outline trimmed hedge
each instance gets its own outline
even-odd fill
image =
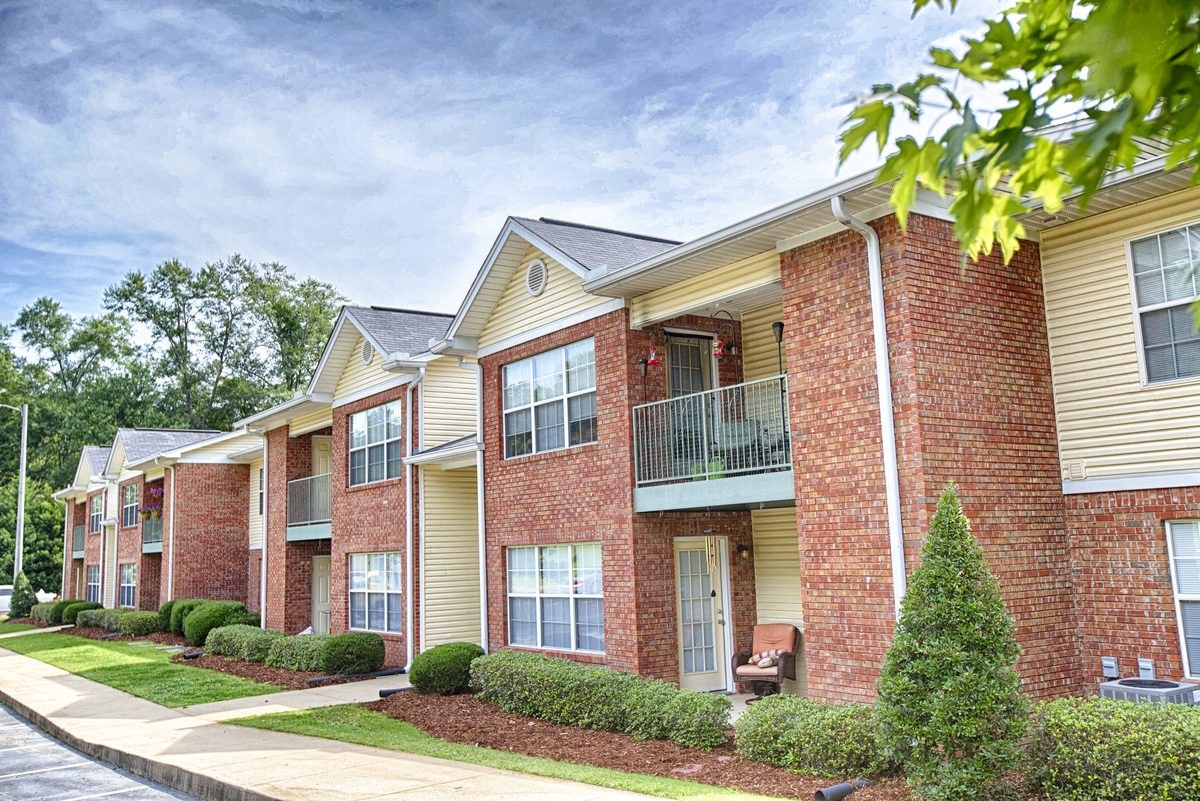
[[[878,742],[878,724],[873,707],[862,704],[829,704],[791,695],[777,695],[766,697],[752,705],[735,724],[735,743],[738,753],[746,758],[802,774],[837,778],[881,775],[891,769]]]
[[[470,686],[470,667],[473,660],[484,655],[484,650],[476,643],[456,642],[437,646],[421,653],[414,658],[409,673],[411,686],[418,692],[445,695],[451,695],[467,691]]]
[[[32,606],[29,613],[29,617],[40,622],[48,624],[56,602],[48,602],[46,603],[37,603]]]
[[[379,670],[383,665],[385,657],[385,645],[382,637],[376,633],[347,633],[329,637],[323,644],[321,652],[321,669],[330,675],[341,674],[351,675],[369,673]]]
[[[1147,704],[1092,698],[1088,699],[1070,698],[1043,703],[1034,710],[1034,728],[1029,757],[1033,784],[1047,796],[1062,801],[1115,801],[1127,799],[1200,799],[1200,709],[1174,704]]]
[[[75,624],[80,627],[95,627],[102,628],[116,632],[119,627],[120,611],[113,609],[95,608],[78,611]]]
[[[171,608],[170,615],[170,632],[180,636],[184,636],[184,627],[187,616],[196,608],[207,601],[203,599],[175,599],[174,604]]]
[[[62,625],[64,621],[64,613],[67,608],[74,604],[80,603],[79,599],[70,599],[53,602],[48,622],[53,625]]]
[[[271,644],[265,662],[268,666],[307,672],[318,672],[322,670],[322,657],[324,644],[329,639],[329,635],[310,634],[279,638]]]
[[[225,625],[227,620],[234,615],[247,613],[244,604],[236,601],[205,601],[194,607],[186,616],[183,623],[183,634],[192,646],[200,646],[204,645],[209,632],[213,629]]]
[[[285,636],[282,632],[267,630],[244,624],[233,624],[210,630],[205,648],[207,652],[253,662],[265,662],[272,644]]]
[[[145,611],[126,611],[120,613],[118,617],[118,631],[123,634],[134,636],[144,636],[159,631],[159,617],[157,612]]]
[[[166,632],[172,631],[172,610],[176,603],[176,600],[169,600],[161,606],[158,612],[160,630]]]
[[[76,625],[78,613],[85,610],[98,609],[103,607],[98,602],[82,601],[73,603],[64,609],[62,616],[62,620],[64,624]]]
[[[261,626],[261,616],[257,613],[247,611],[243,611],[231,615],[226,621],[225,626],[236,625],[243,625],[252,626],[258,628]]]
[[[470,668],[471,686],[479,691],[479,699],[496,704],[505,710],[562,724],[631,734],[641,739],[668,739],[682,746],[711,749],[726,742],[725,730],[729,725],[730,700],[726,697],[676,689],[670,684],[604,668],[517,650],[505,650],[475,659]]]

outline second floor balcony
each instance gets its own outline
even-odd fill
[[[635,472],[634,509],[638,512],[672,510],[745,509],[792,505],[795,499],[788,425],[788,396],[786,375],[779,375],[633,407],[633,425]]]
[[[72,558],[83,558],[85,554],[85,525],[75,525],[72,531]]]
[[[288,481],[287,510],[287,541],[297,541],[331,538],[331,473],[324,474]]]

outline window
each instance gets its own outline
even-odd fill
[[[596,416],[594,339],[588,339],[508,365],[504,368],[504,428],[505,458],[555,450],[596,441]]]
[[[1181,639],[1183,661],[1186,675],[1200,678],[1200,520],[1172,521],[1166,524],[1169,552],[1172,564],[1172,574]]]
[[[121,521],[122,527],[130,527],[136,525],[137,521],[138,511],[139,489],[137,484],[131,484],[124,487],[122,491],[122,504]]]
[[[103,514],[103,494],[97,494],[91,498],[90,504],[89,525],[88,529],[90,533],[97,533],[100,531]]]
[[[1194,331],[1188,306],[1200,297],[1200,279],[1191,268],[1200,258],[1200,225],[1179,228],[1130,242],[1134,291],[1145,376],[1148,383],[1196,376],[1200,376],[1200,332]]]
[[[349,627],[353,629],[391,633],[402,633],[401,554],[397,552],[349,554]]]
[[[86,582],[86,596],[85,600],[91,602],[99,602],[100,589],[99,580],[100,569],[98,565],[91,565],[87,567]]]
[[[604,652],[604,622],[600,546],[597,542],[587,544],[516,547],[507,549],[509,644],[568,650]]]
[[[265,506],[265,491],[264,480],[265,472],[264,468],[259,468],[258,473],[258,515],[261,516],[264,514]]]
[[[122,564],[120,568],[119,603],[120,607],[134,607],[136,595],[136,564]]]
[[[399,400],[354,414],[350,416],[349,486],[357,486],[399,477],[401,473],[401,405]]]

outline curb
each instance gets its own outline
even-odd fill
[[[203,774],[174,765],[116,749],[109,746],[85,740],[69,732],[46,716],[12,697],[8,692],[0,688],[0,701],[53,737],[87,755],[116,766],[140,777],[207,801],[278,801],[277,797],[268,795]]]

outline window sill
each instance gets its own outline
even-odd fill
[[[508,464],[527,463],[533,461],[561,458],[597,447],[600,444],[598,440],[593,442],[585,443],[555,450],[502,458],[502,464]]]
[[[366,490],[375,489],[389,485],[398,484],[403,482],[403,475],[398,477],[357,485],[351,485],[347,482],[346,489],[347,492],[356,492]]]
[[[606,658],[606,651],[590,651],[566,648],[561,648],[542,646],[527,645],[508,643],[507,647],[514,649],[531,652],[543,652],[559,654],[568,654],[589,657]]]
[[[394,640],[398,641],[403,639],[404,636],[402,632],[388,632],[359,628],[354,628],[348,626],[346,630],[349,633],[366,633],[377,634],[386,639]]]
[[[1142,380],[1140,383],[1140,388],[1150,390],[1164,388],[1173,388],[1179,386],[1185,386],[1195,384],[1200,384],[1200,376],[1189,376],[1185,377],[1155,381]]]

